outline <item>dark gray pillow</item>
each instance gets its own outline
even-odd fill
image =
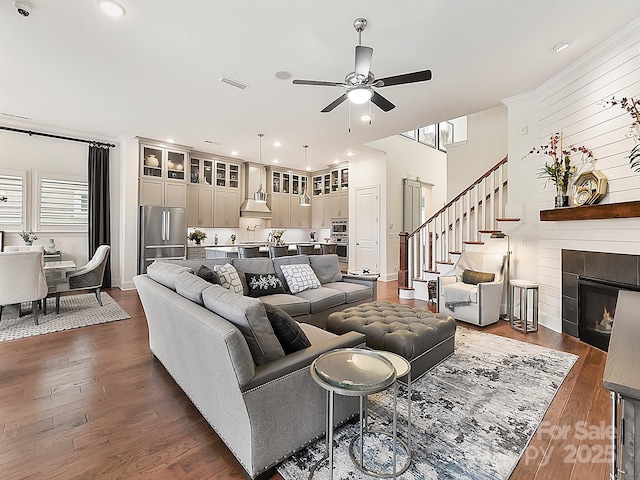
[[[311,344],[304,332],[295,320],[285,311],[281,308],[270,304],[265,303],[265,310],[274,332],[286,354],[295,352],[311,346]]]
[[[216,284],[220,285],[220,280],[218,275],[212,270],[206,266],[202,265],[199,269],[197,273],[198,277],[200,277],[206,281],[212,284]]]
[[[326,255],[313,255],[309,256],[309,262],[317,277],[321,284],[323,284],[342,281],[342,273],[341,273],[337,254],[328,254]]]
[[[268,274],[250,273],[245,273],[249,296],[256,298],[258,297],[275,294],[284,294],[285,291],[282,283],[275,273]]]
[[[465,269],[462,274],[462,279],[463,283],[476,285],[479,283],[493,282],[495,278],[495,274],[493,273],[481,272],[468,269]]]

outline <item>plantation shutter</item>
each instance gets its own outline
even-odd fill
[[[61,180],[46,178],[40,178],[40,226],[70,225],[86,226],[88,221],[88,185],[86,181]]]

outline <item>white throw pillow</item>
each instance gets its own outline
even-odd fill
[[[321,286],[320,282],[309,264],[294,264],[290,265],[281,265],[280,269],[286,281],[290,291],[295,294],[303,291],[309,289],[319,288]]]
[[[232,292],[242,295],[243,293],[243,286],[237,271],[231,264],[228,263],[223,265],[213,265],[214,272],[218,275],[222,287],[226,288]]]

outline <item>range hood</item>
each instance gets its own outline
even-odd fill
[[[266,219],[272,219],[272,214],[266,203],[256,202],[253,198],[253,193],[258,190],[262,176],[262,168],[256,165],[253,165],[247,162],[245,165],[245,194],[247,197],[240,206],[240,216],[242,217]]]

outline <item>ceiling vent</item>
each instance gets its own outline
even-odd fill
[[[219,81],[235,87],[241,89],[246,89],[249,85],[243,83],[228,77],[223,76],[219,78]]]

